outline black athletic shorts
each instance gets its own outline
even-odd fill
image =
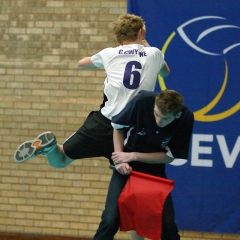
[[[92,111],[88,116],[83,125],[71,136],[63,143],[63,148],[65,153],[68,157],[72,159],[76,159],[96,157],[104,157],[108,158],[111,164],[113,163],[111,159],[112,152],[114,151],[113,142],[113,129],[111,125],[111,121],[102,115],[100,111]]]

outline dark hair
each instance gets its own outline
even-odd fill
[[[166,114],[171,113],[174,115],[178,114],[181,111],[184,101],[183,97],[177,92],[173,90],[169,90],[167,89],[159,93],[155,99],[155,103],[159,110],[160,110],[162,114]]]

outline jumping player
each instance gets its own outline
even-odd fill
[[[49,165],[56,168],[64,168],[77,159],[96,157],[107,157],[112,164],[111,156],[113,151],[113,130],[111,124],[112,117],[121,111],[124,106],[141,90],[145,89],[151,91],[154,89],[158,73],[165,78],[170,72],[167,64],[164,60],[164,56],[158,48],[150,47],[145,39],[146,30],[144,22],[141,17],[131,14],[124,14],[119,16],[113,25],[116,39],[120,46],[113,48],[107,48],[92,56],[84,58],[78,62],[79,69],[84,70],[104,67],[106,74],[106,78],[104,84],[104,100],[99,111],[95,111],[91,112],[82,126],[61,145],[57,143],[55,135],[51,132],[45,132],[39,135],[36,139],[24,142],[17,149],[13,157],[17,163],[22,163],[29,159],[39,155],[46,155]]]

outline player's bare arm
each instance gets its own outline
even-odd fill
[[[81,70],[88,70],[96,68],[98,68],[92,63],[91,58],[92,57],[86,57],[82,59],[78,62],[78,68]]]
[[[170,70],[167,63],[165,61],[164,64],[159,73],[161,77],[166,77],[170,74]]]
[[[124,131],[122,130],[118,130],[114,129],[113,133],[114,151],[122,152],[123,151],[124,141]],[[127,162],[123,162],[118,164],[114,162],[116,170],[120,173],[124,175],[129,175],[131,173],[132,169],[128,163]]]
[[[113,132],[113,137],[114,147],[114,151],[121,152],[123,151],[124,141],[124,131],[122,130],[118,130],[114,129]]]
[[[115,169],[121,174],[125,175],[129,175],[130,174],[132,170],[131,166],[127,163],[122,163],[115,165]]]
[[[113,152],[112,157],[114,164],[126,163],[134,161],[138,161],[150,164],[156,164],[169,163],[173,161],[174,159],[174,158],[167,156],[165,152],[144,153],[136,152]]]

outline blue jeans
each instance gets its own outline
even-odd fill
[[[107,196],[105,207],[101,217],[101,221],[94,237],[93,240],[113,240],[114,236],[117,232],[119,228],[120,222],[120,216],[118,208],[118,199],[121,193],[123,188],[127,181],[129,176],[123,175],[117,172],[118,171],[113,171],[112,177],[110,183]],[[169,195],[166,200],[164,206],[163,211],[163,215],[162,224],[163,222],[162,231],[162,235],[161,240],[179,240],[180,238],[177,227],[174,221],[174,210],[171,195]]]

